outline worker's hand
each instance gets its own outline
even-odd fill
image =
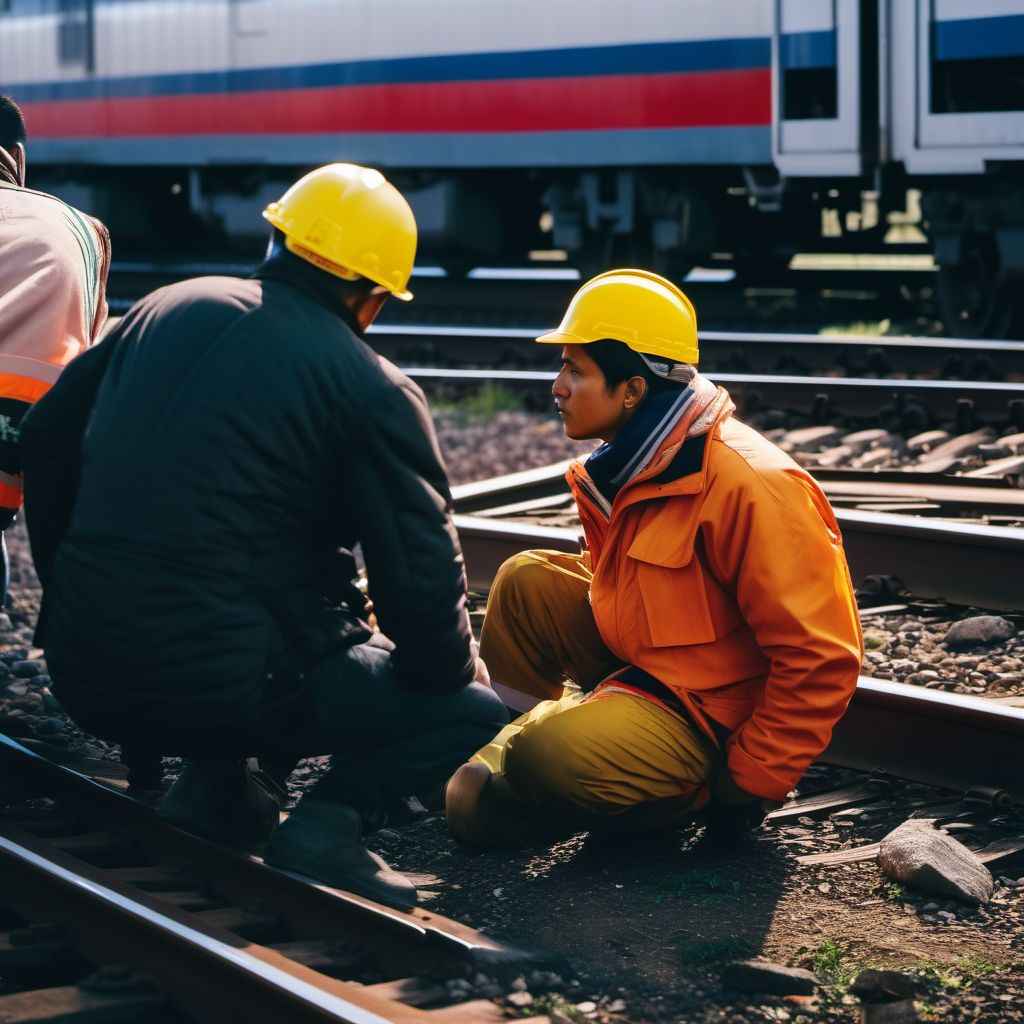
[[[708,828],[712,835],[721,838],[737,838],[747,832],[760,826],[766,814],[774,805],[738,786],[724,762],[716,766],[710,781],[711,799],[704,812]]]
[[[723,763],[713,772],[710,787],[713,800],[731,805],[740,805],[762,800],[756,795],[748,792],[737,785],[728,769],[727,765]]]

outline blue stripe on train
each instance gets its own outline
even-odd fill
[[[767,125],[676,129],[588,130],[565,132],[464,133],[363,133],[288,135],[284,146],[280,135],[153,136],[145,138],[115,138],[37,139],[32,142],[32,165],[77,163],[138,165],[207,163],[315,165],[339,158],[373,166],[402,167],[451,167],[628,166],[642,164],[763,165],[771,163],[771,130]]]
[[[790,70],[835,67],[837,63],[836,44],[836,34],[834,29],[786,34],[780,37],[780,63],[783,69]]]
[[[933,45],[934,59],[939,61],[1005,57],[1024,57],[1024,14],[983,18],[942,21],[935,22],[933,28]]]
[[[544,50],[400,58],[299,66],[94,79],[85,81],[33,83],[5,83],[5,90],[24,103],[64,100],[138,97],[381,84],[540,78],[726,70],[768,67],[770,63],[770,40],[766,37],[736,38]]]

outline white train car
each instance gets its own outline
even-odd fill
[[[566,249],[572,258],[637,259],[671,268],[729,252],[735,261],[776,259],[819,244],[865,250],[882,247],[886,211],[902,207],[908,186],[921,189],[947,317],[961,334],[1009,331],[1013,291],[1024,270],[1024,0],[560,0],[38,0],[0,0],[0,87],[22,102],[29,120],[31,167],[93,191],[79,200],[110,218],[119,235],[170,233],[188,220],[220,221],[229,231],[253,221],[257,204],[301,168],[337,158],[380,165],[414,196],[427,248],[442,256],[514,255],[538,246]],[[831,207],[841,238],[821,239],[822,207]],[[861,216],[867,192],[881,206],[881,218]]]
[[[1024,269],[1024,0],[778,0],[774,3],[772,159],[791,191],[804,187],[838,190],[846,211],[857,211],[864,183],[889,192],[891,200],[908,184],[921,189],[927,230],[939,267],[939,300],[948,329],[957,334],[996,336],[1024,329],[1018,297]]]

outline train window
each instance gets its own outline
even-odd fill
[[[58,56],[61,64],[84,64],[87,68],[91,68],[92,60],[92,0],[58,0]]]
[[[931,112],[937,114],[996,112],[1024,110],[1024,15],[1015,14],[993,17],[934,21],[931,26]]]
[[[830,119],[838,117],[836,30],[829,4],[816,11],[814,6],[811,12],[827,16],[808,23],[801,19],[789,17],[798,10],[791,5],[784,9],[782,32],[779,38],[779,62],[782,74],[782,115],[785,120]]]

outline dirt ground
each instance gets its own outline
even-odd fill
[[[882,967],[912,973],[920,982],[922,1020],[1006,1022],[1024,1020],[1024,876],[1024,861],[996,867],[1005,880],[988,906],[978,908],[907,890],[883,877],[874,861],[834,866],[800,866],[797,855],[873,843],[917,810],[949,796],[928,787],[899,786],[864,814],[763,829],[734,846],[710,845],[698,826],[664,837],[629,835],[613,846],[583,834],[545,848],[471,854],[452,847],[440,818],[433,815],[377,832],[374,845],[404,871],[429,873],[430,909],[559,954],[580,988],[562,991],[572,1005],[582,1004],[593,1020],[610,1015],[632,1021],[859,1021],[857,1002],[847,992],[849,982],[865,967]],[[741,997],[724,989],[719,978],[724,963],[756,955],[815,970],[824,984],[815,998]],[[1024,816],[1019,812],[977,824],[970,841],[1024,833]],[[851,773],[818,767],[805,778],[804,790],[832,788],[851,779]]]

